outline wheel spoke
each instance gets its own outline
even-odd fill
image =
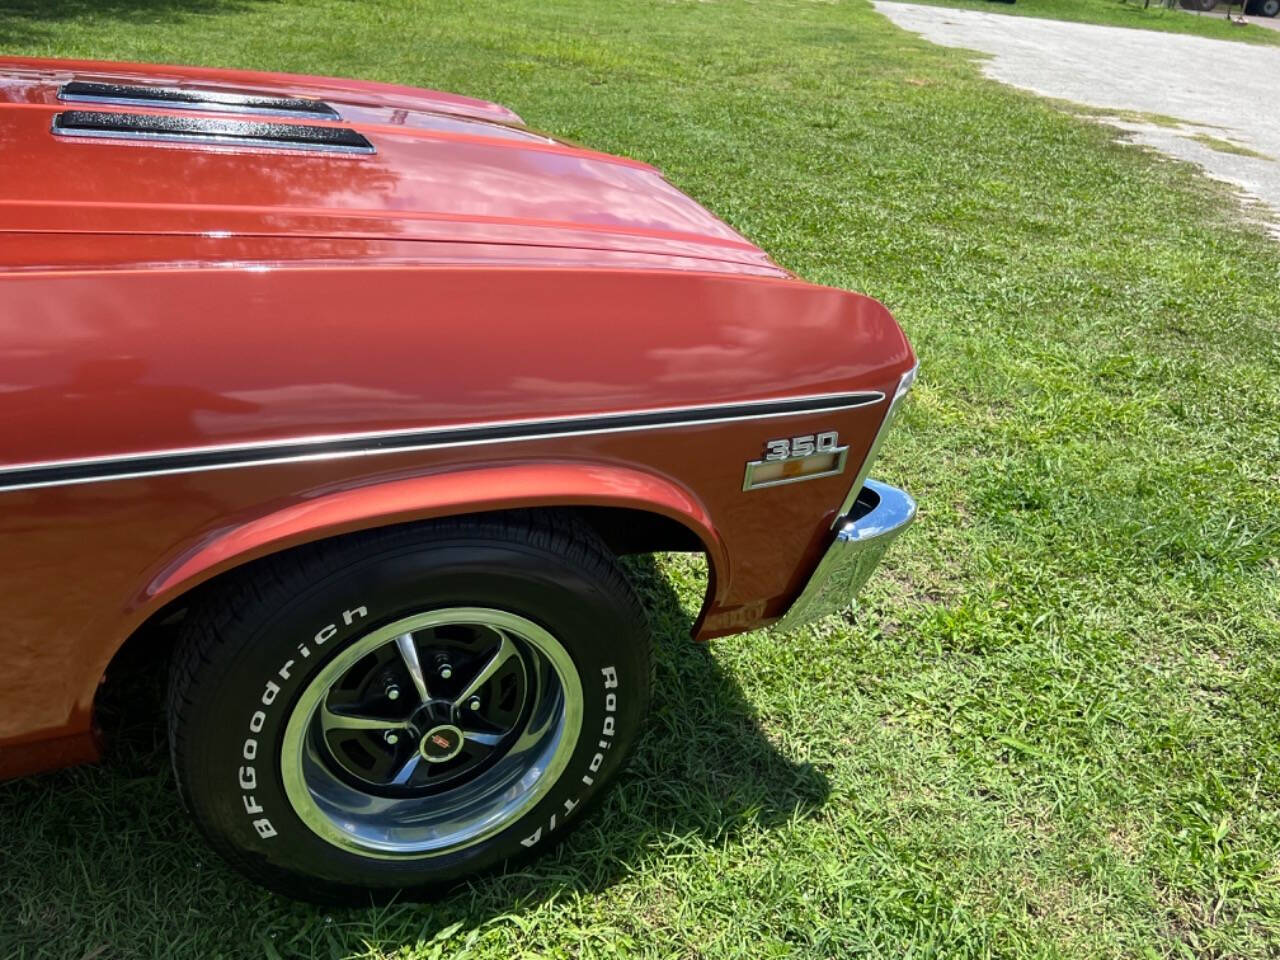
[[[407,719],[395,720],[357,714],[350,714],[333,711],[326,704],[321,707],[321,720],[323,729],[327,731],[336,729],[357,731],[364,730],[385,730],[408,729],[409,723]]]
[[[517,650],[507,636],[505,632],[497,631],[501,639],[498,649],[461,693],[454,701],[454,706],[459,708],[488,681],[505,662],[510,658],[517,655]]]
[[[504,733],[497,733],[463,730],[464,741],[489,747],[493,747],[501,741],[506,734]]]
[[[405,785],[412,777],[417,768],[421,758],[420,752],[415,750],[400,768],[390,782],[392,785],[401,786]]]
[[[408,671],[422,703],[427,703],[431,698],[415,644],[411,633],[405,633],[396,638],[396,645]]]

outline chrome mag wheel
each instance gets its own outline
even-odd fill
[[[345,850],[382,859],[432,857],[475,844],[517,821],[548,792],[572,756],[582,725],[582,688],[570,654],[551,633],[524,617],[489,607],[454,607],[406,617],[354,640],[305,686],[289,716],[282,741],[281,770],[285,791],[295,812],[319,836]]]

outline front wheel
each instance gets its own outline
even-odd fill
[[[562,837],[620,766],[644,716],[649,690],[649,648],[641,610],[613,555],[570,516],[498,514],[355,535],[260,562],[206,595],[191,613],[175,660],[170,691],[171,744],[175,770],[185,800],[210,843],[239,869],[277,891],[311,900],[346,901],[364,893],[428,893],[518,856],[539,852]]]
[[[1273,18],[1280,14],[1280,0],[1250,0],[1246,7],[1246,13],[1253,15]]]

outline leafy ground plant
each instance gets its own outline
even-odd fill
[[[872,293],[896,311],[923,360],[922,380],[876,472],[919,496],[921,520],[893,550],[856,615],[788,638],[760,632],[695,649],[684,639],[704,582],[701,561],[675,555],[633,565],[660,641],[652,728],[618,789],[553,858],[464,888],[436,904],[332,911],[283,902],[249,885],[212,858],[179,809],[144,691],[129,697],[109,764],[0,784],[0,955],[22,957],[890,957],[1265,957],[1280,939],[1280,248],[1240,218],[1230,193],[1184,166],[1114,142],[1112,131],[983,78],[969,58],[895,29],[864,2],[460,2],[19,0],[0,13],[0,37],[7,52],[210,64],[349,75],[444,88],[509,103],[536,127],[649,162],[807,279]]]

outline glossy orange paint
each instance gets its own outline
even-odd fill
[[[114,475],[0,491],[0,658],[0,776],[92,757],[92,700],[110,659],[139,624],[201,582],[266,553],[351,530],[476,510],[545,505],[626,506],[684,523],[704,543],[714,575],[698,638],[764,625],[787,609],[830,539],[830,525],[883,417],[887,403],[761,418],[592,431],[376,451],[379,436],[868,391],[890,394],[915,357],[884,307],[865,296],[801,283],[643,164],[612,159],[526,131],[506,108],[442,94],[321,78],[47,61],[0,61],[0,477],[104,457]],[[59,84],[74,77],[221,87],[324,98],[376,145],[372,158],[299,155],[293,152],[100,141],[65,143],[48,130]],[[770,438],[837,429],[851,453],[844,475],[743,493],[743,469]],[[129,476],[132,458],[185,451],[251,451],[353,435],[372,440],[361,451]]]
[[[152,83],[153,75],[122,67],[106,71],[72,63],[0,60],[0,142],[0,213],[6,230],[32,233],[201,234],[490,242],[686,255],[771,267],[763,252],[674,188],[649,166],[575,147],[493,119],[494,111],[476,106],[474,116],[435,113],[436,94],[424,94],[417,109],[400,93],[383,98],[364,87],[346,90],[304,79],[287,90],[290,95],[320,95],[344,117],[340,122],[298,120],[302,125],[347,126],[364,133],[377,147],[373,156],[277,151],[271,154],[235,148],[51,137],[50,122],[56,111],[85,105],[58,102],[58,88],[69,79]],[[258,78],[229,74],[221,82],[202,76],[201,84],[272,93]],[[193,111],[93,104],[96,111],[193,115]],[[57,170],[55,177],[31,176],[33,170]]]

